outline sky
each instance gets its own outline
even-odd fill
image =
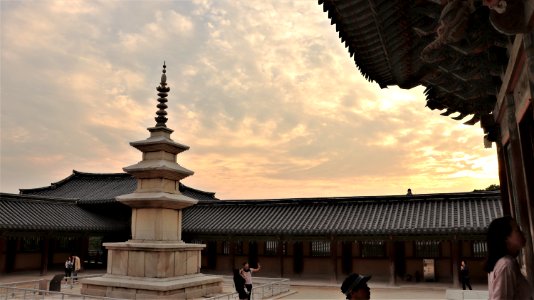
[[[409,187],[415,193],[466,192],[498,184],[496,148],[484,149],[481,125],[468,126],[426,108],[422,86],[406,91],[393,86],[381,90],[376,82],[369,82],[361,75],[322,8],[314,1],[253,0],[249,1],[28,1],[1,0],[1,142],[0,192],[18,193],[18,189],[47,186],[72,174],[72,170],[100,173],[117,173],[141,160],[141,153],[128,144],[149,137],[148,127],[153,127],[157,101],[156,88],[159,84],[163,61],[167,64],[167,81],[170,88],[167,126],[173,130],[172,139],[192,147],[178,156],[178,163],[196,173],[182,181],[187,186],[215,193],[220,199],[249,199],[383,195],[404,195]]]

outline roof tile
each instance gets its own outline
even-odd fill
[[[409,198],[396,196],[298,199],[217,201],[200,202],[196,205],[185,209],[183,215],[183,233],[198,234],[275,235],[386,235],[394,233],[402,235],[425,234],[464,233],[476,234],[484,232],[492,219],[502,215],[499,193],[491,192],[467,193],[439,194],[415,196]],[[478,216],[491,214],[492,218]]]

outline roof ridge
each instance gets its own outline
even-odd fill
[[[131,177],[132,175],[129,174],[125,172],[107,173],[100,173],[84,172],[73,170],[73,174],[74,174],[82,176],[124,176],[126,175]]]
[[[480,201],[494,201],[500,195],[497,193],[486,193],[482,195],[478,194],[471,195],[461,194],[455,197],[449,195],[449,197],[444,197],[437,194],[432,194],[424,195],[424,197],[410,196],[367,196],[345,197],[328,197],[306,198],[263,199],[253,199],[231,200],[208,201],[204,201],[197,203],[208,205],[215,203],[219,203],[222,205],[261,205],[278,204],[282,205],[301,204],[320,204],[361,203],[381,203],[434,202],[452,202],[463,201],[467,202]]]
[[[73,170],[73,173],[61,180],[56,182],[52,182],[49,186],[35,188],[23,189],[19,189],[19,193],[22,194],[26,192],[35,192],[45,190],[55,189],[57,186],[65,182],[71,178],[75,176],[75,172],[77,171]]]
[[[500,191],[478,191],[476,192],[464,192],[442,193],[415,194],[410,196],[404,195],[380,195],[358,196],[343,196],[321,197],[301,197],[279,198],[257,199],[227,199],[222,201],[226,202],[230,202],[250,201],[261,202],[284,201],[313,201],[317,200],[322,201],[337,201],[358,200],[362,201],[369,200],[379,200],[383,201],[394,200],[423,200],[427,199],[432,200],[450,200],[475,198],[481,196],[496,196],[500,195]]]
[[[131,175],[127,173],[123,172],[119,173],[94,173],[84,172],[73,170],[71,174],[65,178],[60,180],[56,182],[52,182],[49,186],[35,188],[23,189],[19,189],[19,193],[22,194],[29,192],[35,192],[54,189],[77,176],[80,177],[102,177],[106,176],[121,177],[131,177]]]
[[[191,186],[186,185],[181,182],[179,182],[179,185],[184,188],[186,188],[190,190],[197,191],[195,192],[203,193],[208,195],[215,196],[216,192],[209,192],[205,191],[190,187]]]
[[[80,199],[74,198],[58,198],[45,196],[35,195],[26,195],[16,194],[6,193],[0,192],[0,200],[9,201],[17,201],[20,199],[29,200],[42,201],[59,203],[76,204],[76,202]]]

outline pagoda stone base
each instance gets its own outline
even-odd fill
[[[116,298],[131,299],[191,299],[221,293],[222,291],[222,281],[221,277],[201,274],[187,275],[174,278],[168,278],[162,279],[109,275],[107,274],[101,277],[82,279],[82,288],[81,293],[85,295]]]
[[[165,299],[169,298],[178,299],[191,299],[222,292],[222,277],[205,275],[200,273],[200,251],[206,246],[202,244],[188,244],[181,242],[139,241],[131,240],[123,243],[105,243],[104,245],[108,250],[108,263],[107,274],[101,277],[82,279],[82,294],[88,295],[132,299]]]

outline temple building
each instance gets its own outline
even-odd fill
[[[499,172],[503,213],[514,217],[522,228],[528,241],[519,262],[525,267],[530,284],[534,284],[534,113],[532,101],[534,89],[534,0],[528,0],[470,1],[458,0],[427,0],[417,1],[395,0],[319,0],[343,43],[363,76],[383,88],[393,85],[408,89],[421,85],[425,87],[426,105],[429,109],[442,111],[441,115],[449,116],[468,125],[480,124],[482,128],[481,146],[491,147],[495,143],[499,166]]]
[[[118,174],[95,174],[78,172],[48,187],[22,190],[19,195],[0,193],[0,273],[36,269],[46,273],[49,268],[62,266],[67,255],[79,255],[87,266],[107,267],[108,278],[131,277],[147,272],[158,278],[170,278],[182,266],[174,261],[173,270],[122,269],[107,260],[110,251],[127,252],[129,245],[147,253],[153,251],[141,241],[161,239],[177,245],[175,250],[183,246],[182,239],[203,255],[191,254],[193,267],[182,272],[228,274],[245,260],[254,264],[261,262],[263,276],[318,279],[338,282],[349,272],[372,273],[377,280],[394,284],[400,281],[437,281],[458,285],[459,260],[467,260],[473,281],[485,282],[487,278],[481,265],[486,254],[485,233],[492,219],[505,215],[513,215],[524,230],[528,242],[521,259],[531,283],[534,279],[534,114],[531,95],[534,89],[533,0],[485,1],[319,0],[361,73],[382,88],[393,85],[408,89],[420,85],[426,86],[426,106],[456,120],[468,119],[463,123],[482,126],[481,143],[488,147],[495,144],[499,162],[500,192],[477,192],[392,196],[246,200],[218,200],[213,193],[197,190],[181,184],[180,180],[192,173],[173,164],[177,154],[189,147],[170,141],[171,130],[163,126],[166,113],[158,111],[157,125],[150,129],[151,138],[131,144],[143,153],[143,161]],[[153,208],[174,222],[170,233],[139,230],[150,223],[162,225],[160,220],[149,213]],[[97,279],[89,290],[98,291]],[[166,108],[162,100],[158,108]]]
[[[201,272],[227,275],[245,261],[262,263],[262,276],[339,281],[351,272],[373,273],[375,280],[393,284],[408,281],[434,281],[452,283],[457,282],[459,261],[463,259],[470,265],[473,282],[485,282],[487,277],[483,270],[483,261],[486,255],[485,232],[492,219],[502,216],[500,192],[479,192],[385,196],[303,198],[299,199],[219,200],[212,194],[181,185],[182,193],[199,200],[197,204],[183,210],[183,240],[208,246],[202,251]],[[0,273],[41,268],[44,273],[49,268],[60,267],[68,255],[75,254],[81,257],[87,268],[103,268],[107,265],[106,251],[101,242],[123,241],[129,238],[131,208],[114,200],[115,193],[128,193],[135,191],[134,178],[128,174],[89,174],[75,171],[73,175],[49,187],[23,190],[21,195],[0,194],[0,237]]]

